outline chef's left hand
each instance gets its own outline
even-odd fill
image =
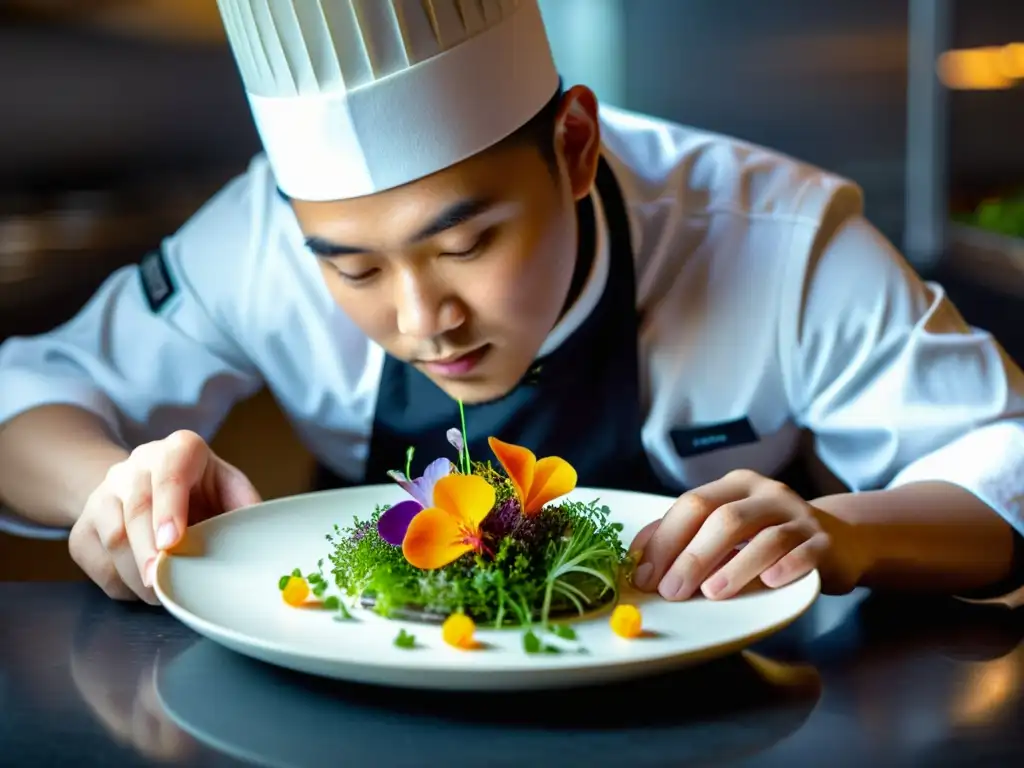
[[[682,495],[663,518],[648,525],[635,538],[629,551],[640,553],[633,579],[634,586],[641,591],[658,591],[666,600],[686,600],[700,591],[710,599],[729,599],[757,578],[770,588],[782,587],[818,568],[825,592],[847,592],[857,584],[864,570],[855,531],[849,524],[811,505],[783,484],[750,471],[740,470]]]

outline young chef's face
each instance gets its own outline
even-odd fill
[[[539,141],[513,139],[453,167],[406,186],[367,197],[328,203],[293,201],[293,208],[312,251],[318,256],[324,280],[337,303],[367,335],[395,357],[413,364],[451,396],[469,402],[481,402],[504,396],[525,375],[564,307],[574,269],[577,243],[576,202],[589,193],[596,173],[599,139],[596,99],[591,91],[579,86],[568,91],[548,116],[542,134],[553,149],[546,157]]]

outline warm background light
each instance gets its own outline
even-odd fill
[[[1014,43],[1003,46],[985,47],[948,51],[940,56],[937,66],[938,75],[943,84],[952,89],[959,90],[1002,90],[1012,88],[1024,79],[1024,43]]]

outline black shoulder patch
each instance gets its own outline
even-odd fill
[[[140,277],[142,289],[151,310],[155,313],[160,311],[175,294],[176,288],[171,278],[162,249],[158,249],[148,253],[140,262]]]

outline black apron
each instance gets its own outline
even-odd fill
[[[487,443],[489,436],[528,448],[539,457],[560,456],[576,468],[579,486],[674,494],[657,480],[642,444],[638,367],[638,318],[633,257],[628,219],[620,188],[609,166],[602,158],[595,181],[607,221],[610,268],[602,298],[586,320],[552,353],[538,360],[514,390],[498,400],[464,407],[471,460],[497,462]],[[416,368],[387,355],[383,369],[363,484],[387,483],[389,470],[405,470],[407,448],[415,447],[412,475],[418,476],[428,462],[440,457],[457,457],[445,434],[460,424],[458,404]],[[586,278],[596,243],[596,223],[592,201],[586,197],[578,206],[580,263],[587,267],[576,272]],[[333,489],[348,484],[322,471],[316,486]]]

